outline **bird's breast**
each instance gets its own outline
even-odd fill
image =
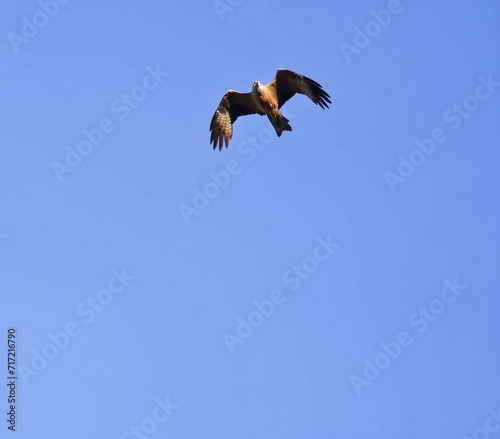
[[[275,113],[279,111],[277,101],[273,94],[265,89],[262,88],[254,90],[254,97],[261,110],[262,111],[267,114],[275,115]]]

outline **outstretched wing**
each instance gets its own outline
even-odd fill
[[[323,90],[321,85],[315,81],[309,78],[289,70],[279,68],[274,79],[268,86],[275,87],[278,100],[279,109],[292,97],[297,93],[303,94],[307,96],[316,104],[324,109],[329,107],[328,104],[331,104],[330,96]]]
[[[253,98],[251,93],[240,93],[230,89],[223,97],[217,109],[214,114],[210,124],[210,132],[211,130],[210,142],[215,150],[218,144],[219,150],[222,150],[223,144],[227,147],[230,139],[232,138],[232,125],[240,115],[241,116],[258,113],[262,114],[258,108]]]

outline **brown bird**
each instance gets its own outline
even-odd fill
[[[218,147],[221,151],[224,143],[227,149],[229,141],[232,137],[232,125],[238,117],[251,114],[267,115],[279,138],[283,131],[292,131],[289,120],[283,116],[279,110],[287,101],[297,93],[306,95],[316,104],[325,109],[331,101],[329,95],[322,88],[320,84],[309,78],[289,70],[279,68],[275,77],[268,85],[262,85],[258,80],[253,83],[252,91],[248,93],[242,93],[232,90],[227,91],[214,114],[210,124],[211,135],[210,140],[214,150]]]

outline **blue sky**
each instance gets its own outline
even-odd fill
[[[500,420],[498,330],[499,196],[500,6],[494,1],[420,2],[402,1],[272,1],[138,2],[16,1],[0,1],[3,66],[0,77],[3,158],[0,162],[2,213],[0,222],[1,330],[6,341],[9,328],[16,329],[16,438],[188,438],[205,437],[254,439],[495,437]],[[237,119],[229,149],[218,152],[210,148],[208,124],[226,90],[249,91],[254,80],[269,83],[280,66],[317,80],[332,97],[331,109],[323,111],[304,96],[296,96],[282,108],[294,129],[278,138],[266,118],[254,116]],[[1,413],[8,413],[9,379],[5,376],[0,397]],[[6,414],[0,437],[9,435]],[[6,342],[1,360],[7,369]]]

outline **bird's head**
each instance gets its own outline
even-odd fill
[[[261,85],[262,84],[258,81],[254,81],[253,86],[253,90],[258,90],[258,89]]]

